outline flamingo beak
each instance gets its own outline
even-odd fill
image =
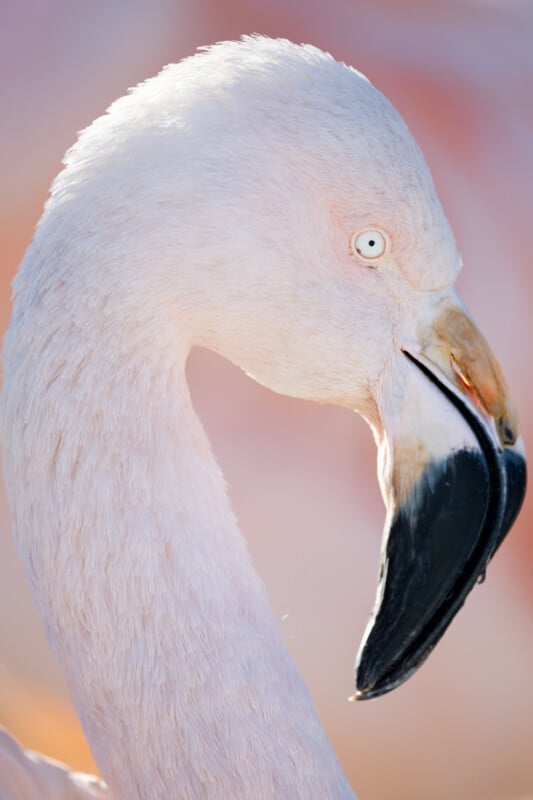
[[[387,508],[377,598],[356,661],[356,700],[380,696],[405,682],[427,658],[476,583],[483,580],[488,563],[512,525],[520,509],[526,488],[526,464],[516,416],[502,372],[486,341],[462,308],[453,305],[440,312],[422,338],[423,347],[403,349],[403,390],[392,425],[385,420],[379,443],[380,482]]]

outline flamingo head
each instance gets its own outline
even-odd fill
[[[525,463],[518,422],[501,369],[454,288],[462,262],[423,156],[398,113],[364,76],[313,47],[249,37],[241,42],[220,44],[164,71],[123,98],[81,135],[56,182],[46,215],[64,231],[72,207],[86,209],[76,223],[79,242],[99,228],[103,217],[111,222],[99,251],[100,272],[85,276],[97,294],[112,274],[128,285],[128,318],[131,322],[132,297],[144,318],[169,329],[177,323],[190,341],[222,353],[267,387],[289,395],[353,408],[371,424],[378,447],[378,474],[387,510],[377,597],[356,666],[357,697],[380,695],[403,682],[426,658],[481,575],[518,512],[525,490]],[[123,294],[107,292],[107,308],[120,310]]]

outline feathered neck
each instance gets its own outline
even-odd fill
[[[4,392],[4,421],[8,429],[5,468],[20,549],[48,635],[67,678],[93,753],[114,798],[131,800],[180,798],[353,797],[313,709],[309,695],[278,633],[263,586],[255,572],[227,499],[225,486],[202,427],[192,407],[184,374],[187,346],[176,343],[171,358],[167,349],[128,348],[116,329],[86,338],[82,327],[43,315],[42,304],[32,315],[17,312],[6,345],[6,360],[21,359]]]

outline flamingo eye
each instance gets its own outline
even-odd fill
[[[351,238],[351,245],[352,253],[366,260],[373,260],[382,256],[386,252],[388,240],[384,233],[376,229],[369,229],[367,230],[353,234]]]

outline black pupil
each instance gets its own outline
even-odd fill
[[[374,247],[375,245],[375,240],[371,239],[368,243],[370,247]]]

